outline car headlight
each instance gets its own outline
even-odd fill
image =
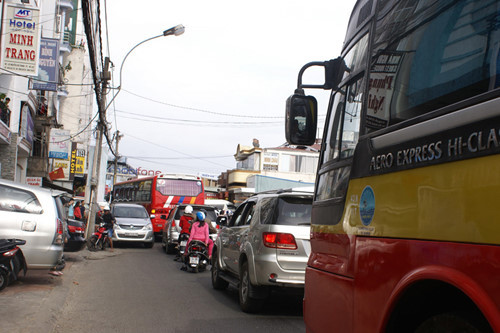
[[[152,230],[153,228],[152,227],[152,223],[151,225],[150,223],[146,225],[142,228],[145,230]]]
[[[119,224],[114,224],[114,229],[121,229],[121,228]]]

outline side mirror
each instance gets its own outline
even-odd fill
[[[287,142],[294,145],[304,145],[308,146],[314,144],[316,139],[317,119],[317,100],[312,96],[307,96],[299,94],[294,94],[287,99],[286,106],[286,112],[285,129]]]
[[[223,216],[220,216],[216,218],[216,222],[219,226],[224,227],[228,226],[227,225],[227,221],[228,221],[227,217]]]

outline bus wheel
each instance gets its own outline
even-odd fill
[[[491,329],[478,326],[473,322],[466,319],[454,313],[442,313],[433,316],[427,319],[420,324],[415,331],[415,333],[433,333],[450,332],[473,333],[487,333],[492,332]]]

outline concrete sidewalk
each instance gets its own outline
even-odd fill
[[[48,270],[28,270],[25,276],[7,286],[0,294],[2,305],[0,309],[1,327],[0,332],[36,332],[44,333],[53,331],[57,322],[57,317],[66,301],[67,297],[70,297],[72,288],[76,287],[79,283],[76,277],[79,270],[83,269],[94,260],[100,260],[119,255],[124,251],[116,249],[112,252],[108,249],[103,251],[91,252],[86,249],[77,252],[68,252],[64,254],[66,265],[61,276],[52,276]]]

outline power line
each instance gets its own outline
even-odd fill
[[[225,113],[212,111],[209,110],[190,107],[183,106],[160,101],[150,98],[143,96],[137,94],[122,88],[121,90],[122,90],[134,96],[153,102],[177,108],[206,113],[217,115],[234,117],[247,118],[256,118],[277,119],[281,119],[284,117],[278,116],[264,116],[246,115],[242,115]]]
[[[159,157],[155,156],[153,157],[133,156],[128,156],[128,155],[125,157],[130,158],[134,158],[138,159],[141,158],[145,159],[162,160],[174,160],[193,159],[197,159],[201,158],[202,159],[221,158],[233,157],[233,155],[228,155],[210,156],[190,157]]]
[[[198,124],[202,123],[203,124],[226,124],[224,125],[231,124],[245,125],[278,124],[282,124],[284,120],[278,121],[265,122],[261,121],[240,122],[226,121],[215,121],[193,120],[179,119],[163,117],[147,115],[124,111],[122,110],[115,109],[115,112],[128,114],[142,117],[146,117],[149,119],[134,118],[129,118],[131,119],[142,120],[150,122],[158,122],[155,120],[149,120],[154,119],[171,121],[175,121],[189,123]]]
[[[182,155],[190,157],[194,159],[198,159],[206,162],[209,163],[221,166],[225,168],[229,168],[228,167],[219,163],[213,162],[208,160],[204,160],[204,159],[193,155],[187,154],[183,152],[175,150],[171,148],[166,147],[153,142],[148,141],[134,136],[129,134],[125,134],[125,135],[140,141],[142,141],[161,148],[175,152]]]

